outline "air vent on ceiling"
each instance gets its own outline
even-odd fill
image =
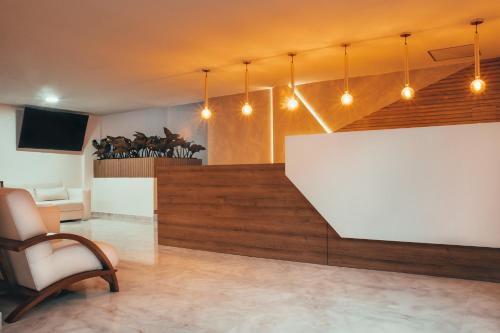
[[[432,59],[437,62],[442,61],[457,59],[472,57],[474,56],[474,44],[469,44],[467,45],[459,46],[440,49],[430,50],[428,52]]]

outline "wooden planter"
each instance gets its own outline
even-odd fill
[[[203,160],[194,158],[190,159],[177,158],[155,157],[147,157],[145,158],[129,158],[117,159],[95,160],[93,164],[95,178],[115,178],[119,177],[130,178],[154,178],[156,167],[183,166],[201,165]]]

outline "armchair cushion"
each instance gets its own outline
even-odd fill
[[[81,244],[70,240],[63,240],[61,241],[51,241],[53,252],[51,256],[37,262],[32,268],[32,273],[36,282],[36,290],[41,290],[54,283],[66,277],[82,272],[87,271],[98,270],[103,268],[100,262],[94,254],[87,248]],[[98,246],[106,255],[115,268],[118,264],[118,256],[114,248],[109,244],[101,242],[95,242]]]

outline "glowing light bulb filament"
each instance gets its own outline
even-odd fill
[[[208,119],[211,118],[212,113],[211,112],[208,105],[208,75],[209,69],[204,69],[202,70],[205,74],[205,75],[204,84],[205,82],[204,89],[204,107],[201,113],[201,117],[204,119]]]
[[[290,83],[290,96],[288,97],[287,104],[287,108],[292,111],[296,109],[298,106],[298,102],[295,97],[295,91],[296,93],[295,86],[295,78],[294,61],[294,57],[296,53],[291,52],[287,55],[289,55],[291,59],[290,66],[290,72],[291,76]]]
[[[347,44],[343,44],[344,48],[344,93],[341,97],[341,104],[345,106],[348,106],[352,104],[353,100],[353,96],[350,94],[349,89],[349,63],[348,58],[347,47],[350,45],[346,43]]]
[[[242,108],[242,111],[243,115],[248,116],[252,113],[253,109],[249,102],[249,82],[248,65],[252,62],[248,61],[244,61],[245,67],[245,102]]]
[[[410,86],[409,63],[409,56],[407,38],[412,35],[410,34],[412,33],[405,32],[399,36],[404,38],[404,87],[401,92],[401,96],[406,100],[410,100],[414,97],[415,93],[414,89]]]
[[[474,42],[474,80],[471,82],[470,87],[471,91],[476,94],[482,93],[486,89],[486,84],[480,77],[480,55],[479,40],[478,25],[483,23],[485,21],[479,18],[471,21],[471,25],[475,25]]]

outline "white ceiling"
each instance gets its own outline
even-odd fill
[[[96,113],[106,113],[187,103],[201,100],[203,96],[202,66],[212,68],[209,93],[213,97],[241,92],[243,88],[243,58],[259,59],[250,66],[251,88],[256,89],[285,84],[288,79],[289,68],[286,53],[293,50],[299,52],[296,61],[297,82],[301,83],[343,77],[343,48],[334,47],[346,41],[351,41],[351,75],[356,76],[401,70],[402,64],[402,42],[399,33],[405,31],[415,32],[410,39],[410,63],[412,67],[436,66],[427,54],[427,50],[472,43],[474,29],[467,23],[474,17],[484,17],[487,21],[480,27],[482,55],[487,58],[499,56],[500,0],[407,0],[403,1],[377,0],[334,1],[330,0],[211,0],[85,0],[46,0],[42,1],[4,0],[0,2],[0,103],[44,105],[44,96],[52,93],[62,97],[57,107]]]

